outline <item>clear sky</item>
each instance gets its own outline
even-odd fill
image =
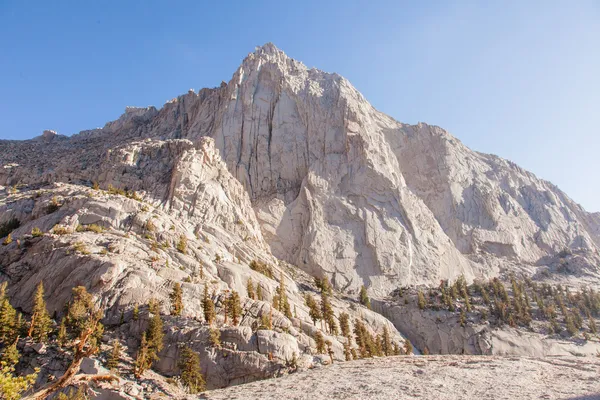
[[[600,1],[438,1],[412,2],[390,1],[222,1],[40,1],[0,0],[0,139],[24,139],[39,135],[46,128],[68,135],[101,125],[120,116],[126,106],[160,105],[191,88],[213,87],[229,79],[244,57],[258,45],[271,41],[293,58],[326,71],[339,73],[349,79],[375,107],[405,123],[427,122],[447,129],[471,148],[505,157],[559,186],[590,211],[600,210]]]

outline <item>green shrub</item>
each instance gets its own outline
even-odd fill
[[[273,273],[271,267],[265,263],[255,260],[253,260],[249,265],[249,267],[253,270],[258,272],[261,273],[269,278],[273,279]]]
[[[49,214],[50,214],[58,210],[62,206],[58,201],[56,197],[53,197],[50,202],[46,207],[46,213]]]
[[[31,235],[34,237],[38,237],[43,236],[43,232],[37,227],[34,227],[31,232]]]
[[[67,227],[58,224],[54,226],[52,230],[52,233],[58,235],[64,235],[72,233]]]

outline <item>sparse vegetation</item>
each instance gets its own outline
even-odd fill
[[[269,278],[273,279],[273,273],[271,267],[265,263],[261,262],[262,261],[253,260],[249,265],[249,267],[253,270],[258,272],[261,273]]]
[[[177,243],[176,247],[179,252],[183,254],[186,254],[187,250],[187,239],[185,235],[181,235],[178,242]]]
[[[33,227],[31,233],[32,237],[39,237],[43,236],[44,233],[37,227]]]

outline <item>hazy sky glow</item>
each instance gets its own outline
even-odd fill
[[[289,2],[273,1],[200,2],[194,1],[0,1],[0,139],[24,139],[39,135],[46,128],[68,135],[101,125],[120,116],[126,106],[160,105],[191,88],[213,87],[229,79],[244,57],[258,45],[271,41],[293,58],[326,71],[337,72],[350,80],[376,108],[405,123],[425,122],[441,126],[475,150],[498,154],[553,182],[590,211],[600,211],[600,11],[600,1],[511,1],[485,2],[315,1]]]

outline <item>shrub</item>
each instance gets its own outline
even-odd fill
[[[49,214],[50,214],[60,209],[61,205],[58,201],[56,197],[53,197],[50,202],[46,207],[46,213]]]
[[[104,229],[100,226],[96,224],[81,225],[81,224],[77,226],[76,231],[79,232],[83,232],[90,231],[96,233],[102,233]]]
[[[72,233],[67,227],[60,225],[59,226],[58,224],[54,226],[52,230],[52,233],[58,235],[64,235]]]
[[[43,236],[43,232],[37,227],[34,227],[31,232],[31,235],[34,237],[38,237]]]
[[[177,250],[181,253],[186,254],[187,246],[187,237],[186,239],[185,235],[181,235],[178,242],[176,246]]]
[[[360,303],[369,309],[371,308],[370,300],[367,293],[366,287],[363,285],[362,287],[361,285],[360,296]]]
[[[261,273],[269,278],[273,279],[273,273],[271,267],[265,263],[255,260],[253,260],[249,265],[249,267],[253,270],[258,272]]]
[[[9,233],[6,237],[2,243],[3,245],[7,245],[13,242],[12,235]]]
[[[82,242],[76,242],[73,246],[74,251],[80,253],[84,255],[89,255],[90,253],[87,249],[86,245]]]
[[[124,189],[116,188],[110,184],[108,186],[108,190],[107,190],[109,194],[123,195],[123,197],[126,193]]]
[[[154,223],[153,223],[151,219],[148,219],[145,224],[145,228],[148,232],[152,232],[156,231],[156,227]]]

